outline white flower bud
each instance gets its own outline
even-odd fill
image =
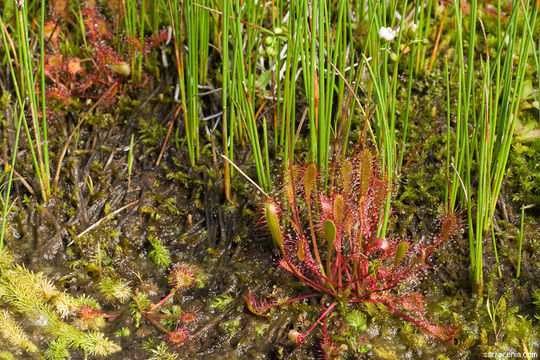
[[[390,41],[394,39],[396,35],[396,32],[390,27],[381,27],[379,30],[379,35],[382,39],[386,41]]]

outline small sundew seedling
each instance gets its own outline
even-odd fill
[[[178,263],[171,267],[169,278],[170,293],[156,303],[152,303],[144,293],[139,293],[136,288],[133,301],[130,305],[130,309],[135,319],[137,328],[140,324],[140,320],[144,318],[164,333],[164,339],[172,345],[179,346],[188,340],[191,335],[185,325],[196,320],[196,310],[192,310],[189,316],[184,317],[183,312],[180,306],[175,305],[168,310],[163,308],[173,297],[178,291],[184,291],[198,283],[196,279],[202,276],[200,269],[195,266],[182,263]]]

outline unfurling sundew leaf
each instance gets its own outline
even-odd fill
[[[334,205],[333,209],[334,215],[334,219],[337,224],[337,226],[341,226],[341,225],[343,221],[343,218],[345,207],[343,195],[339,194],[335,197],[334,201]]]
[[[326,220],[323,226],[324,235],[328,243],[328,248],[331,249],[335,240],[337,231],[336,232],[336,227],[333,221],[331,220]]]
[[[283,240],[279,223],[278,210],[277,206],[272,200],[267,200],[265,204],[265,219],[273,239],[277,244],[282,252],[285,253],[283,242]]]
[[[359,157],[360,161],[359,165],[360,179],[360,186],[361,194],[363,195],[367,192],[369,185],[371,181],[372,173],[372,157],[371,153],[368,149],[364,149],[361,153]]]
[[[311,195],[315,185],[316,181],[317,170],[316,165],[312,163],[306,168],[304,176],[304,185],[306,200],[307,204],[309,205],[311,201]]]
[[[351,160],[344,160],[341,165],[341,179],[343,188],[343,192],[346,196],[349,193],[351,181],[352,169],[352,165],[350,161]]]
[[[408,246],[407,242],[403,241],[397,246],[395,255],[394,260],[394,268],[398,268],[397,267],[403,259],[405,256],[408,250]]]

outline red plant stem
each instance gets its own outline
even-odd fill
[[[154,325],[162,331],[167,334],[170,332],[162,325],[158,322],[153,319],[147,314],[145,314],[144,317]]]
[[[310,294],[308,295],[307,295],[291,299],[286,301],[285,304],[290,303],[294,301],[304,300],[303,299],[314,297],[320,294]]]
[[[153,305],[150,305],[149,310],[150,311],[154,310],[160,307],[160,306],[174,295],[178,289],[177,286],[170,291],[170,293],[157,303]]]
[[[120,314],[105,314],[101,313],[103,314],[97,315],[100,316],[104,318],[111,318],[120,316]]]
[[[315,257],[319,265],[321,271],[324,276],[324,267],[322,263],[318,249],[318,246],[314,228],[313,224],[311,208],[310,207],[311,199],[306,199],[308,203],[307,204],[308,217],[311,236],[312,238],[313,248]]]
[[[315,274],[315,276],[319,277],[325,281],[329,284],[331,289],[329,289],[333,295],[334,294],[336,293],[334,287],[338,288],[338,290],[343,290],[345,287],[338,284],[333,280],[326,276],[326,275],[319,273],[320,274]]]
[[[286,252],[282,251],[283,258],[287,264],[291,272],[300,280],[316,290],[322,291],[327,293],[335,297],[336,296],[336,292],[325,287],[308,278],[299,271],[291,262],[288,258]],[[332,281],[323,275],[320,276],[324,279],[328,281],[332,284],[337,285]]]
[[[304,334],[307,335],[322,321],[320,320],[324,320],[326,316],[336,305],[336,303],[332,303],[321,315],[317,320]]]
[[[323,291],[335,297],[336,293],[330,290],[319,284],[308,278],[299,272],[294,265],[290,262],[288,258],[283,254],[286,262],[291,270],[295,275],[300,280],[316,290]]]
[[[161,314],[157,314],[151,313],[153,314],[147,313],[146,316],[149,316],[153,318],[157,318],[172,319],[178,319],[182,316],[180,315],[171,315]]]
[[[338,279],[338,283],[341,288],[342,286],[342,272],[341,261],[342,257],[341,252],[336,252],[336,262]]]
[[[344,270],[345,274],[347,277],[349,284],[352,284],[352,280],[351,275],[349,271],[348,267],[344,267]]]

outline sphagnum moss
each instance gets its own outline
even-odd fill
[[[52,339],[50,348],[44,354],[47,359],[62,359],[69,355],[69,349],[83,350],[85,354],[105,356],[121,350],[119,346],[106,338],[102,332],[96,331],[83,331],[63,320],[65,318],[76,315],[81,307],[94,305],[99,311],[99,305],[94,301],[89,301],[87,297],[75,298],[57,290],[51,281],[42,273],[35,273],[13,262],[9,253],[4,249],[0,263],[0,303],[7,309],[1,310],[0,333],[5,340],[15,348],[9,349],[20,354],[35,353],[39,352],[37,346],[30,341],[27,334],[18,324],[10,312],[17,313],[32,320],[33,325],[38,327]]]

